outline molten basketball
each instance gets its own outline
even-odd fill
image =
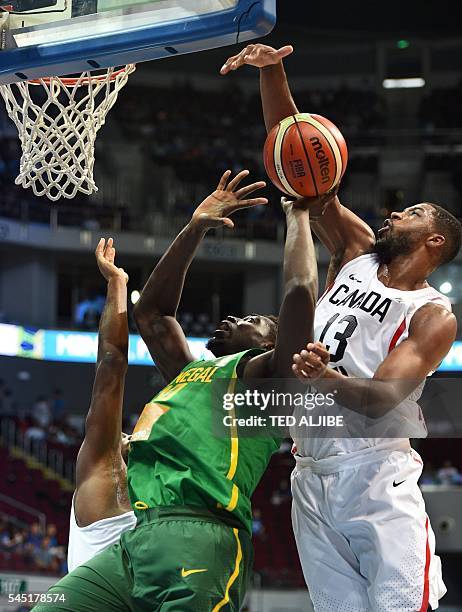
[[[312,197],[321,195],[338,185],[346,169],[348,158],[347,146],[344,138],[339,129],[330,121],[324,117],[315,114],[301,113],[286,118],[273,128],[268,135],[264,148],[264,162],[267,174],[275,186],[286,194],[297,197]]]

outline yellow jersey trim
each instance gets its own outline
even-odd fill
[[[239,490],[236,484],[233,483],[231,498],[229,503],[226,507],[226,510],[231,512],[236,508],[238,501],[239,494]]]
[[[234,424],[231,428],[231,457],[230,466],[226,478],[232,480],[235,475],[237,467],[239,451],[239,440],[237,434],[237,428]],[[234,394],[237,379],[233,378],[230,382],[227,392],[229,394]],[[235,414],[234,406],[230,412],[230,415],[234,420]]]
[[[225,591],[225,595],[221,601],[213,608],[212,612],[217,612],[226,605],[230,602],[229,592],[232,586],[239,574],[240,570],[240,565],[242,558],[242,549],[238,533],[238,529],[234,528],[233,532],[237,542],[237,552],[234,570],[229,579]]]

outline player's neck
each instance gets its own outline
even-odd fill
[[[422,262],[415,257],[412,255],[400,256],[395,258],[388,264],[382,263],[379,267],[377,275],[379,280],[386,286],[404,291],[412,291],[422,289],[428,286],[427,278],[432,270],[429,268],[422,266]]]

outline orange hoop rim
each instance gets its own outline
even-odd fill
[[[57,79],[65,86],[74,86],[76,85],[83,86],[91,84],[95,82],[99,83],[107,81],[112,82],[116,80],[119,75],[132,69],[135,69],[136,64],[128,64],[124,67],[113,71],[111,75],[109,75],[110,68],[107,69],[106,73],[99,75],[93,75],[89,77],[82,78],[82,76],[78,77],[61,77],[57,76],[53,77],[44,77],[36,79],[31,79],[26,82],[32,85],[40,85],[44,82],[48,86],[52,80]]]

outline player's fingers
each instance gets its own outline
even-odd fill
[[[245,62],[244,58],[248,53],[248,47],[247,47],[238,54],[232,58],[231,57],[231,61],[228,60],[227,72],[236,70],[244,64]]]
[[[100,238],[95,250],[95,255],[98,257],[102,255],[104,251],[105,245],[105,240],[104,238]]]
[[[300,356],[304,367],[319,367],[323,363],[321,357],[311,351],[302,350]]]
[[[312,351],[321,356],[322,355],[328,355],[329,353],[325,346],[322,343],[318,341],[314,343],[308,343],[306,349],[308,351]]]
[[[231,65],[235,62],[239,55],[239,54],[232,56],[226,60],[226,61],[223,65],[220,70],[220,74],[224,75],[228,73],[230,70]]]
[[[241,171],[231,180],[227,186],[227,190],[230,191],[234,191],[237,187],[242,181],[245,178],[249,175],[250,171],[246,169]]]
[[[305,361],[302,356],[301,354],[297,354],[293,355],[293,361],[295,365],[301,369],[303,369],[305,366]]]
[[[111,258],[111,254],[114,247],[113,246],[113,239],[112,237],[108,239],[105,250],[104,251],[104,256],[106,259],[110,259]]]
[[[216,227],[225,226],[231,229],[235,228],[234,227],[234,223],[230,218],[226,217],[212,217],[207,220],[208,226],[211,227]]]
[[[218,184],[217,189],[218,190],[225,190],[228,179],[231,174],[231,170],[226,170],[223,174]]]
[[[221,219],[224,226],[228,227],[229,229],[233,229],[234,227],[234,223],[230,218],[226,217]]]
[[[268,204],[268,198],[251,198],[253,199],[239,200],[239,204],[231,206],[230,208],[233,213],[239,210],[255,206]]]
[[[254,183],[253,183],[240,189],[235,193],[236,199],[240,199],[249,195],[255,191],[266,187],[266,182],[264,181],[259,181]]]
[[[292,45],[286,45],[275,51],[273,55],[279,61],[283,59],[289,55],[292,54],[294,50]]]
[[[298,365],[293,364],[292,366],[292,370],[297,377],[297,378],[303,382],[309,380],[309,377],[307,373],[302,369],[297,366]]]

